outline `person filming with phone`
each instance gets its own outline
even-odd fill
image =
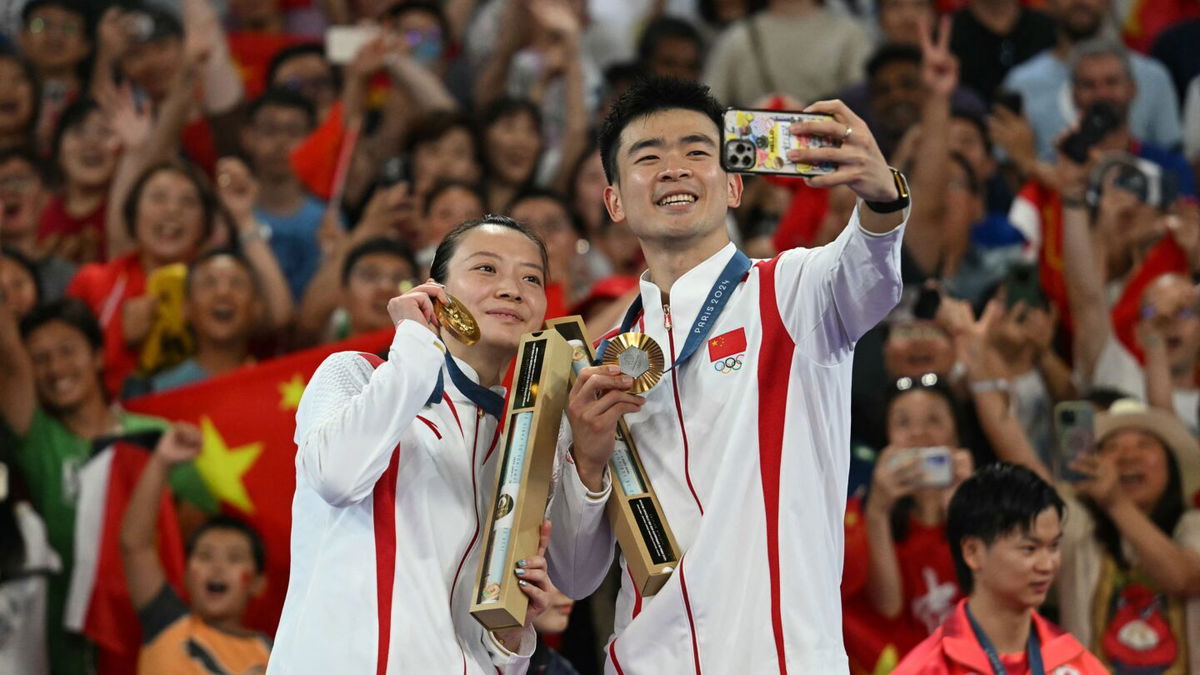
[[[1027,466],[1045,479],[1055,481],[1071,515],[1064,522],[1058,596],[1061,624],[1117,673],[1200,673],[1200,510],[1195,507],[1195,496],[1200,488],[1200,447],[1180,419],[1170,412],[1127,399],[1115,402],[1107,411],[1095,412],[1081,401],[1060,405],[1055,411],[1060,440],[1054,471],[1038,458],[1009,408],[1005,391],[976,389],[973,394],[981,422],[1000,459]],[[967,365],[969,381],[985,381],[992,376],[994,360],[980,342]]]
[[[962,593],[956,581],[950,551],[945,544],[946,506],[956,486],[972,472],[971,453],[959,447],[958,423],[951,391],[940,376],[930,373],[916,377],[899,377],[892,386],[886,406],[887,446],[877,459],[865,511],[869,551],[866,594],[875,610],[888,619],[895,619],[897,647],[910,648],[933,632],[952,611]]]

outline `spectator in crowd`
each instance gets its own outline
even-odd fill
[[[962,599],[943,625],[906,657],[893,672],[897,675],[944,673],[988,672],[1034,675],[1045,672],[1103,675],[1108,671],[1078,640],[1040,616],[1037,610],[1047,596],[1064,557],[1059,544],[1064,535],[1064,504],[1051,486],[1024,467],[1000,464],[983,468],[959,487],[948,505],[947,532],[959,582],[969,597]]]
[[[638,43],[638,63],[646,74],[658,76],[673,77],[690,81],[699,81],[701,74],[705,49],[704,41],[698,30],[690,23],[681,19],[670,17],[661,17],[652,21],[646,26]]]
[[[840,90],[857,80],[870,54],[872,42],[865,29],[851,18],[834,13],[816,0],[768,0],[766,8],[742,21],[731,25],[716,39],[706,65],[703,81],[710,86],[714,96],[725,104],[744,107],[770,94],[787,94],[803,101],[815,101],[829,93]]]
[[[50,150],[59,178],[59,187],[42,214],[39,230],[39,243],[67,260],[80,264],[105,261],[107,203],[121,150],[119,137],[114,134],[105,111],[91,98],[81,98],[70,104],[62,113]]]
[[[304,43],[279,50],[272,58],[267,67],[265,80],[267,88],[284,88],[298,93],[309,99],[316,108],[319,120],[324,121],[336,101],[341,87],[341,83],[338,71],[326,58],[324,45]]]
[[[184,586],[190,605],[169,584],[160,561],[156,531],[162,494],[174,469],[194,461],[200,454],[203,439],[199,428],[179,422],[164,432],[139,478],[124,513],[120,536],[123,566],[131,600],[142,626],[142,643],[137,670],[143,674],[160,673],[265,672],[271,646],[270,637],[249,631],[242,622],[248,601],[264,587],[264,546],[258,532],[232,516],[217,516],[200,525],[188,538]]]
[[[45,523],[32,505],[17,494],[15,471],[10,471],[7,452],[0,456],[0,572],[0,605],[4,610],[0,617],[4,637],[0,641],[0,667],[6,672],[34,675],[50,675],[46,636],[47,592],[48,578],[61,570],[60,558],[48,542]],[[3,301],[0,297],[0,312],[8,312]]]
[[[221,220],[218,213],[218,199],[195,168],[175,161],[152,166],[140,176],[125,201],[122,220],[135,244],[135,249],[106,263],[85,265],[72,281],[67,294],[84,300],[98,317],[105,335],[106,386],[115,395],[125,378],[135,370],[141,346],[157,318],[157,297],[147,294],[147,280],[154,271],[172,263],[187,263],[196,258]],[[263,282],[271,326],[282,327],[291,319],[291,297],[273,256],[252,215],[253,197],[248,170],[238,162],[236,167],[227,164],[220,179],[222,200],[233,214],[240,242],[244,245]]]
[[[475,184],[449,180],[436,183],[424,197],[424,217],[420,227],[416,229],[414,242],[418,276],[425,276],[432,262],[437,246],[457,224],[484,216],[483,194]]]
[[[1057,164],[1063,191],[1063,222],[1064,274],[1070,311],[1074,322],[1073,345],[1076,372],[1091,386],[1116,388],[1146,401],[1145,374],[1129,346],[1119,340],[1112,322],[1101,263],[1105,256],[1099,237],[1094,235],[1091,214],[1082,198],[1087,188],[1085,169],[1064,157]],[[1171,376],[1173,408],[1189,429],[1200,429],[1197,417],[1200,398],[1196,377],[1197,358],[1200,353],[1200,320],[1197,316],[1198,294],[1190,279],[1179,274],[1162,274],[1143,288],[1139,300],[1143,347],[1153,346],[1167,363]],[[1102,197],[1096,217],[1103,219],[1109,200]],[[1123,192],[1121,187],[1110,185],[1103,189],[1109,193]]]
[[[33,264],[37,274],[38,298],[41,303],[62,297],[76,270],[75,265],[45,251],[37,242],[39,220],[50,195],[46,189],[44,164],[28,149],[0,150],[0,237],[5,247],[21,254]]]
[[[228,372],[253,362],[250,343],[261,323],[264,310],[258,282],[250,262],[232,249],[213,249],[202,254],[190,265],[185,285],[184,313],[196,345],[195,355],[149,378],[131,378],[124,383],[123,398],[129,398],[147,393],[167,390],[201,381],[210,377]]]
[[[1200,56],[1195,48],[1200,36],[1200,16],[1178,22],[1162,31],[1155,40],[1151,52],[1152,57],[1162,63],[1171,75],[1175,91],[1182,99],[1195,78],[1200,75]]]
[[[271,89],[249,105],[242,132],[241,143],[259,186],[254,215],[268,227],[267,237],[272,251],[281,268],[293,298],[299,300],[318,266],[320,250],[317,235],[327,205],[308,193],[289,161],[290,153],[316,127],[316,112],[311,102],[301,95],[286,89]]]
[[[960,448],[955,399],[946,385],[929,372],[916,378],[902,377],[892,386],[886,408],[888,446],[878,455],[865,511],[869,556],[866,593],[876,611],[888,619],[899,619],[893,626],[904,634],[896,636],[896,644],[907,650],[938,628],[962,595],[956,583],[950,551],[945,545],[946,503],[957,485],[971,473],[971,453]],[[941,482],[942,476],[933,476],[920,451],[937,447],[951,453],[940,467],[951,481]]]
[[[1082,476],[1073,482],[1054,476],[1072,517],[1066,520],[1062,538],[1062,568],[1058,588],[1062,625],[1118,673],[1140,668],[1191,673],[1200,667],[1200,654],[1189,648],[1200,640],[1200,626],[1195,619],[1200,604],[1200,512],[1192,505],[1200,485],[1200,446],[1174,414],[1126,399],[1095,415],[1095,450],[1081,453],[1065,467]],[[1002,393],[986,392],[975,395],[981,416],[1000,456],[1006,460],[1026,465],[1048,481],[1053,477],[1048,467],[1038,459],[1005,407]],[[973,376],[987,376],[987,358],[972,364]]]
[[[1014,67],[1055,44],[1055,28],[1053,20],[1042,12],[1024,7],[1016,0],[970,0],[963,8],[954,13],[952,50],[961,63],[963,84],[988,101],[993,100],[997,89],[1008,72]]]
[[[545,0],[531,3],[507,2],[502,25],[519,26],[525,30],[504,31],[493,55],[477,76],[475,88],[475,108],[482,113],[480,122],[486,150],[490,144],[488,134],[496,117],[507,116],[512,103],[497,103],[503,96],[528,101],[539,114],[536,124],[540,145],[531,164],[541,170],[535,175],[541,184],[550,184],[555,175],[570,168],[585,147],[589,112],[595,109],[601,80],[600,71],[582,50],[584,3],[577,0]],[[489,207],[495,210],[503,207],[514,193],[510,193],[493,202],[494,195],[489,194]]]
[[[320,307],[311,306],[312,291],[301,312],[299,323],[307,341],[330,342],[392,326],[387,309],[389,300],[417,281],[417,267],[410,248],[399,240],[387,237],[375,237],[354,244],[340,260],[339,274],[333,303]]]
[[[739,20],[743,19],[764,8],[768,0],[698,0],[697,5],[700,16],[705,23],[705,27],[710,37],[716,34]]]
[[[0,52],[0,150],[7,150],[31,145],[38,118],[40,99],[36,75],[31,66],[18,55]]]
[[[427,115],[415,121],[409,131],[404,148],[404,155],[409,158],[413,193],[419,197],[427,199],[430,191],[434,185],[442,181],[459,181],[476,184],[481,178],[483,171],[482,149],[478,141],[476,129],[471,119],[460,114],[435,113]]]
[[[529,227],[545,242],[549,253],[548,277],[546,286],[547,304],[546,318],[556,318],[567,314],[569,308],[585,296],[592,283],[585,261],[580,252],[580,244],[584,239],[580,226],[574,219],[565,198],[552,190],[528,189],[517,195],[506,211],[512,218]]]
[[[427,69],[440,80],[446,80],[451,61],[451,50],[454,46],[453,39],[447,17],[440,4],[429,0],[409,0],[403,3],[393,4],[387,11],[382,24],[400,35],[410,56],[419,64]]]
[[[920,25],[935,25],[937,17],[935,3],[931,0],[876,0],[878,30],[882,44],[907,44],[916,45]]]
[[[1111,6],[1107,0],[1055,0],[1046,6],[1055,19],[1057,43],[1012,69],[1005,78],[1004,87],[1019,94],[1023,102],[1024,115],[1032,125],[1036,140],[1037,156],[1046,161],[1054,161],[1054,144],[1067,128],[1073,125],[1084,108],[1063,104],[1071,99],[1071,57],[1075,48],[1102,37],[1111,15]],[[1181,140],[1179,110],[1180,102],[1167,70],[1157,60],[1129,50],[1126,59],[1135,91],[1127,113],[1130,130],[1134,137],[1164,149],[1177,149]]]
[[[501,212],[521,190],[534,184],[544,141],[541,112],[533,103],[525,99],[501,98],[492,102],[480,115],[480,132],[482,140],[483,163],[486,170],[484,185],[487,209],[492,212]]]
[[[0,318],[0,374],[5,382],[0,400],[5,447],[13,448],[14,464],[20,471],[35,506],[46,522],[50,543],[62,561],[62,572],[49,578],[48,639],[54,671],[82,675],[89,660],[87,643],[81,636],[67,632],[63,625],[63,613],[73,564],[78,471],[92,455],[92,444],[97,438],[163,428],[167,424],[161,419],[132,414],[110,404],[101,381],[105,366],[103,333],[87,306],[76,299],[63,299],[40,307],[21,321],[19,332],[10,308]],[[173,470],[170,481],[175,495],[182,500],[179,516],[185,531],[217,507],[191,464]]]
[[[0,247],[0,292],[6,299],[11,310],[19,320],[33,310],[40,302],[40,291],[38,283],[36,266],[28,258],[14,249]]]
[[[86,61],[92,49],[90,18],[85,5],[65,0],[29,0],[21,7],[22,29],[18,39],[22,52],[36,72],[41,91],[40,116],[36,131],[37,146],[41,149],[47,148],[59,117],[65,107],[85,91],[89,73],[85,72]]]
[[[603,204],[603,194],[606,183],[604,178],[603,167],[598,148],[593,147],[581,156],[573,170],[566,176],[565,189],[574,217],[582,223],[589,237],[595,236],[603,221],[607,219]]]

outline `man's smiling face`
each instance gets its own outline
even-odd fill
[[[719,163],[719,130],[710,118],[700,112],[683,109],[673,109],[657,112],[631,121],[622,131],[616,152],[616,181],[605,190],[605,203],[614,222],[626,221],[642,241],[685,242],[702,240],[724,226],[727,210],[740,204],[742,185],[740,176],[726,173]]]

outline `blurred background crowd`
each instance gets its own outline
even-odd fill
[[[117,672],[121,649],[142,638],[97,629],[96,588],[114,573],[103,553],[80,550],[83,512],[111,506],[112,489],[87,503],[89,468],[114,441],[145,445],[174,418],[201,423],[204,451],[170,473],[174,525],[184,540],[219,510],[252,522],[266,545],[267,594],[279,600],[286,578],[292,411],[311,369],[329,350],[387,345],[389,298],[426,277],[435,246],[455,224],[490,213],[509,215],[539,231],[549,247],[548,317],[582,313],[596,336],[615,323],[636,291],[642,252],[627,224],[611,222],[601,200],[606,183],[593,136],[610,102],[644,73],[702,81],[725,106],[797,110],[816,100],[839,97],[867,122],[889,162],[907,173],[914,199],[903,249],[905,300],[858,348],[854,370],[852,470],[843,589],[847,649],[857,672],[882,673],[936,627],[961,597],[943,532],[950,486],[924,487],[912,464],[890,460],[913,448],[951,447],[957,480],[996,458],[1019,462],[1059,480],[1054,404],[1074,400],[1122,413],[1128,424],[1102,439],[1097,457],[1111,472],[1071,484],[1061,579],[1046,611],[1110,664],[1134,663],[1155,673],[1195,673],[1200,652],[1200,574],[1169,553],[1200,566],[1200,369],[1200,211],[1196,196],[1200,148],[1200,3],[1188,0],[445,0],[3,0],[0,19],[0,457],[6,467],[0,523],[0,662],[64,673]],[[847,221],[855,196],[782,177],[747,177],[745,199],[727,223],[734,241],[753,258],[833,241]],[[595,673],[612,623],[611,585],[586,602],[563,604],[545,639],[563,655],[542,671]],[[248,624],[270,634],[279,606],[261,599]],[[255,483],[252,462],[279,469]],[[278,376],[258,396],[248,382]],[[948,46],[920,36],[950,31]]]

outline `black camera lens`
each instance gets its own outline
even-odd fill
[[[1076,420],[1076,416],[1074,411],[1070,410],[1064,410],[1060,415],[1060,419],[1063,424],[1068,425],[1074,424]]]

